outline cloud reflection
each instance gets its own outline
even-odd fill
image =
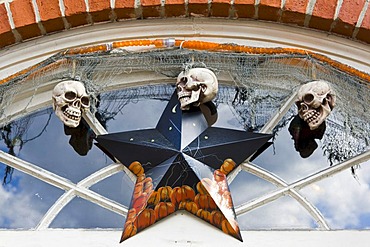
[[[314,204],[318,207],[328,222],[329,226],[334,229],[370,229],[370,223],[369,219],[370,213],[370,161],[366,161],[357,172],[358,176],[358,181],[353,177],[349,170],[339,173],[334,176],[302,189],[302,193]]]

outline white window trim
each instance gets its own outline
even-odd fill
[[[56,53],[70,48],[130,39],[139,39],[174,38],[179,39],[208,41],[222,43],[231,43],[259,47],[284,47],[304,49],[325,55],[335,60],[353,67],[361,71],[370,71],[370,46],[324,33],[280,24],[255,21],[227,20],[195,18],[195,19],[151,20],[129,21],[97,25],[75,29],[36,39],[4,49],[0,51],[0,80],[41,61]],[[121,215],[127,214],[127,208],[88,189],[92,185],[114,174],[123,170],[133,179],[135,179],[127,168],[119,164],[113,164],[98,171],[76,184],[64,178],[0,151],[0,161],[5,163],[19,170],[66,191],[49,210],[36,228],[37,232],[53,236],[55,231],[44,231],[65,205],[77,195]],[[253,201],[236,207],[236,214],[240,215],[259,206],[277,199],[287,194],[298,201],[311,215],[318,223],[322,229],[330,229],[320,213],[313,205],[298,193],[300,189],[313,183],[340,172],[356,164],[370,159],[370,150],[362,154],[291,184],[287,183],[275,175],[260,168],[247,160],[241,167],[228,177],[230,184],[239,171],[245,171],[255,175],[277,186],[278,189]],[[18,116],[42,107],[51,105],[50,97],[53,86],[56,82],[51,82],[30,102],[24,99],[14,102],[13,109],[6,109],[13,116]],[[262,130],[263,133],[269,133],[293,103],[293,94]],[[85,118],[98,134],[106,133],[105,129],[89,114],[85,114]],[[0,231],[0,238],[15,242],[20,246],[21,240],[6,238],[8,232],[17,236],[25,235],[32,239],[28,232]],[[298,239],[301,246],[313,246],[307,244],[307,234],[303,234],[303,239],[298,237],[291,239],[296,247]],[[343,233],[347,236],[350,231],[342,231],[330,236],[331,240],[342,239]],[[61,230],[57,233],[66,237],[76,234]],[[143,79],[148,77],[137,77],[125,84],[133,85],[139,78]],[[140,236],[154,232],[158,235],[158,230],[140,232]],[[97,233],[93,231],[81,231],[90,237]],[[272,232],[269,236],[270,240],[277,237],[278,233]],[[321,242],[318,232],[316,246]],[[247,232],[243,231],[243,237],[248,239]],[[157,82],[163,81],[164,77],[159,77]],[[352,237],[343,239],[341,243],[345,242]],[[226,237],[222,235],[214,239],[220,239]],[[176,217],[183,214],[177,212]],[[25,103],[28,109],[23,109]],[[370,239],[367,234],[366,240]],[[364,238],[364,234],[359,237]]]

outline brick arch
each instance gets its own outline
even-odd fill
[[[29,39],[86,25],[94,25],[98,23],[120,21],[130,19],[165,18],[184,18],[212,17],[245,20],[251,19],[276,22],[320,30],[333,34],[341,35],[362,42],[370,43],[370,14],[369,1],[365,0],[211,0],[96,0],[2,0],[0,6],[0,48]]]

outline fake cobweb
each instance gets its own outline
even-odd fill
[[[194,67],[203,67],[213,70],[219,79],[220,89],[217,97],[214,101],[215,105],[228,104],[233,108],[237,119],[246,130],[257,132],[278,112],[281,107],[298,89],[303,83],[320,79],[329,81],[337,96],[337,105],[327,121],[327,129],[323,141],[324,152],[332,163],[337,163],[369,149],[370,137],[370,114],[368,108],[370,101],[369,81],[344,72],[339,69],[308,55],[292,54],[253,54],[226,52],[214,52],[172,48],[170,49],[158,49],[142,52],[132,52],[122,49],[117,49],[106,52],[79,54],[59,53],[32,67],[25,73],[13,76],[0,86],[0,112],[3,137],[12,139],[23,135],[36,108],[31,107],[39,94],[50,92],[55,85],[62,80],[71,79],[83,82],[92,100],[90,111],[98,117],[103,126],[118,113],[127,103],[144,99],[153,99],[168,100],[173,91],[177,76],[182,70]],[[298,112],[293,103],[289,110],[271,132],[275,133],[287,124]],[[6,137],[6,127],[11,123],[17,126],[12,133],[13,137]],[[7,110],[16,104],[23,105],[16,114]],[[18,119],[27,114],[26,118]]]

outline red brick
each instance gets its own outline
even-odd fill
[[[258,8],[258,18],[264,20],[275,21],[279,20],[280,15],[280,11],[281,1],[279,0],[261,0],[259,5]]]
[[[65,15],[67,20],[72,27],[74,27],[83,25],[88,24],[87,18],[88,16],[86,12],[86,8],[85,1],[83,0],[62,0],[64,1],[65,9]]]
[[[46,32],[49,33],[64,30],[65,28],[64,23],[62,17],[59,18],[46,21],[43,21],[42,24]]]
[[[0,7],[0,33],[3,33],[11,31],[11,26],[10,26],[8,17],[6,8],[5,8],[4,4],[1,4]]]
[[[239,18],[251,18],[254,16],[255,12],[254,0],[235,0],[234,3],[235,16]]]
[[[368,8],[366,12],[358,32],[356,36],[357,39],[365,42],[370,43],[370,8]]]
[[[185,5],[185,1],[183,0],[166,0],[165,7],[165,16],[168,17],[172,17],[185,16],[186,14]]]
[[[166,4],[171,5],[185,4],[185,1],[183,0],[166,0],[165,4],[168,5]]]
[[[7,14],[7,11],[4,5],[5,4],[0,4],[0,47],[4,47],[11,44],[15,43],[15,38],[11,30],[11,26],[10,26]]]
[[[134,8],[135,6],[135,0],[116,0],[115,4],[115,8]]]
[[[284,7],[284,10],[292,11],[306,14],[307,3],[308,5],[308,0],[286,0]]]
[[[161,1],[159,0],[141,0],[143,18],[156,17],[160,17],[161,7]]]
[[[118,19],[122,19],[135,18],[136,16],[134,6],[135,8],[135,0],[116,0],[115,4],[115,8],[114,10],[116,14]]]
[[[36,0],[38,7],[38,8],[40,15],[41,20],[44,21],[61,17],[60,7],[59,4],[59,0]]]
[[[47,33],[63,30],[64,28],[64,22],[63,22],[59,4],[59,0],[36,0],[38,7],[39,12],[42,23]]]
[[[159,0],[141,0],[141,5],[144,6],[156,6],[161,5],[161,1]]]
[[[91,15],[94,22],[99,22],[108,21],[112,18],[110,18],[111,13],[110,2],[109,0],[89,0],[89,11]]]
[[[9,32],[5,32],[0,34],[0,48],[3,47],[13,44],[16,42],[14,35],[10,30]]]
[[[209,16],[208,1],[209,0],[189,0],[188,5],[188,11],[190,16],[200,16],[207,17]]]
[[[304,0],[287,0],[285,3],[284,9],[283,9],[281,21],[285,23],[292,23],[297,24],[303,26],[305,21],[307,4],[308,1]]]
[[[235,0],[234,3],[235,4],[247,4],[250,5],[248,4],[253,5],[255,4],[255,0]]]
[[[280,8],[281,4],[281,0],[260,0],[260,1],[259,5],[273,7],[281,9]]]
[[[334,17],[335,12],[338,0],[316,0],[312,15],[313,16],[319,17],[327,19],[333,19]]]
[[[75,14],[79,14],[84,13],[86,12],[86,8],[85,1],[83,0],[62,0],[64,1],[65,9],[65,15],[67,16],[71,16]]]
[[[111,21],[111,15],[112,11],[109,7],[109,9],[101,10],[103,11],[90,12],[91,17],[94,22],[104,22]]]
[[[13,0],[15,1],[9,3],[10,5],[10,9],[12,13],[14,23],[17,30],[20,35],[21,35],[22,39],[26,39],[38,36],[42,35],[41,34],[41,32],[36,21],[36,19],[34,11],[31,0]]]
[[[356,40],[357,39],[359,40],[370,44],[370,31],[369,29],[365,29],[361,27],[358,32],[356,36]]]
[[[366,29],[370,29],[370,5],[369,5],[362,21],[361,26],[362,28]]]
[[[230,0],[214,0],[212,1],[211,10],[211,15],[215,17],[229,17],[229,11],[231,6],[230,4]]]
[[[318,29],[326,31],[329,31],[334,20],[333,20],[337,4],[337,0],[316,0],[315,6],[314,7],[309,25],[309,27]]]
[[[215,3],[221,3],[230,4],[230,0],[212,0],[212,4]]]
[[[110,1],[108,0],[89,0],[89,10],[90,12],[101,11],[110,8]]]
[[[354,30],[360,14],[363,8],[364,4],[366,0],[346,0],[348,1],[343,1],[339,14],[337,21],[332,31],[346,36],[352,36],[352,34]]]
[[[366,0],[346,0],[348,1],[343,1],[339,14],[338,18],[342,21],[349,24],[354,25],[355,25],[362,10]]]
[[[35,14],[31,0],[15,0],[12,2],[10,2],[10,7],[12,14],[15,27],[22,27],[28,25],[35,24],[36,20]]]
[[[187,3],[192,4],[203,4],[208,3],[208,0],[189,0],[189,2]]]

